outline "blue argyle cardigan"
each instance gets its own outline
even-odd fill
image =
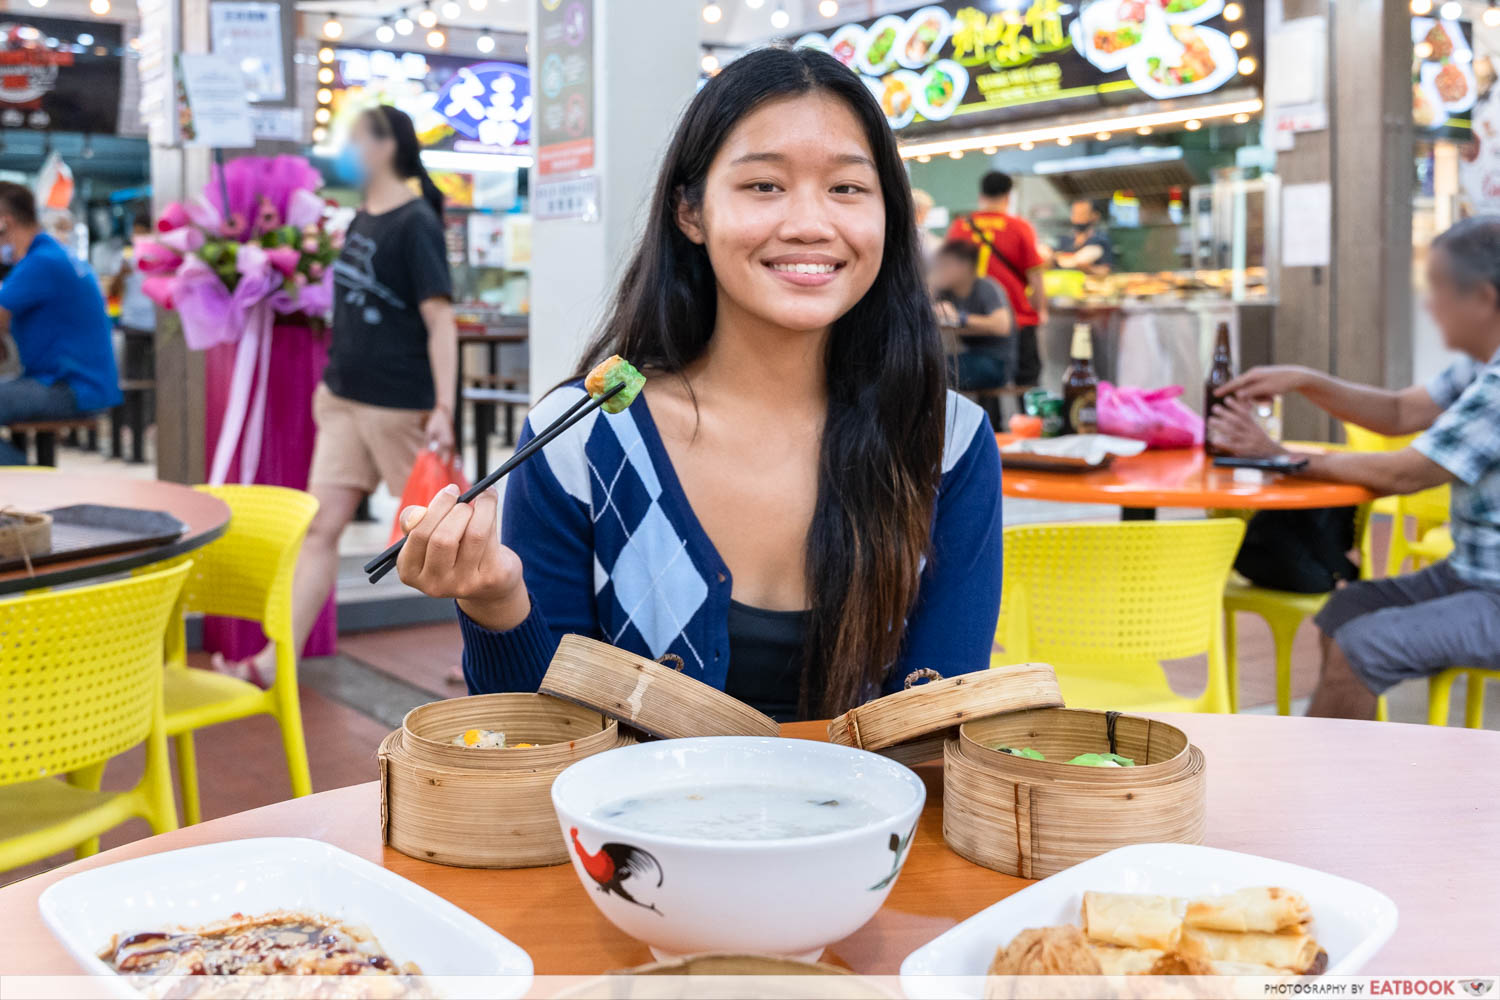
[[[500,527],[502,542],[519,554],[531,601],[529,618],[511,630],[495,633],[459,614],[464,640],[463,668],[470,692],[535,691],[563,634],[579,633],[657,660],[670,652],[682,658],[687,674],[723,690],[729,664],[728,613],[733,584],[730,573],[693,513],[643,399],[617,415],[594,412],[508,476]],[[929,666],[945,676],[987,668],[998,616],[1002,575],[1001,472],[997,446],[983,411],[950,391],[947,398],[946,438],[930,556],[923,568],[918,597],[907,621],[900,659],[887,670],[885,691],[900,690],[909,671]],[[531,412],[519,440],[524,443],[582,397],[581,383],[570,383],[548,394]]]

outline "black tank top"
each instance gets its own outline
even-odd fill
[[[805,633],[807,613],[802,611],[774,611],[751,607],[731,600],[728,617],[730,659],[725,691],[779,722],[797,721],[802,664],[802,647]]]

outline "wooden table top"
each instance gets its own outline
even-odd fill
[[[1117,457],[1109,467],[1095,472],[1065,473],[1006,468],[1002,477],[1002,491],[1005,496],[1062,502],[1107,504],[1133,508],[1159,508],[1292,509],[1351,506],[1375,499],[1371,491],[1356,485],[1241,470],[1236,477],[1236,470],[1215,467],[1201,449],[1148,450],[1134,457]],[[1009,434],[996,434],[997,440],[1002,447],[1014,438]]]
[[[34,576],[28,576],[24,568],[0,573],[0,595],[107,576],[190,552],[218,538],[227,528],[231,514],[227,505],[216,497],[176,483],[97,474],[91,475],[39,470],[17,471],[0,468],[0,504],[31,510],[45,510],[76,504],[96,504],[165,511],[187,524],[187,530],[176,542],[166,545],[38,565]]]
[[[1494,795],[1494,761],[1500,758],[1500,733],[1410,725],[1260,716],[1162,715],[1187,733],[1206,755],[1208,782],[1207,844],[1296,863],[1361,881],[1389,895],[1399,907],[1399,929],[1363,971],[1367,974],[1470,974],[1493,966],[1500,863],[1494,840],[1500,828],[1500,796]],[[519,870],[462,870],[419,861],[385,848],[380,841],[378,787],[374,781],[242,813],[133,843],[0,889],[0,968],[14,975],[76,974],[79,970],[38,918],[37,898],[44,888],[74,871],[175,848],[248,837],[300,836],[323,840],[371,860],[455,902],[530,952],[538,974],[590,975],[650,962],[648,950],[604,920],[569,866]],[[868,974],[895,974],[906,955],[960,921],[1030,883],[971,865],[948,850],[942,839],[941,778],[938,767],[926,766],[930,796],[904,869],[885,906],[863,929],[829,948],[823,959]],[[787,736],[822,739],[822,722],[786,726]]]

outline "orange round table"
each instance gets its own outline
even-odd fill
[[[1376,496],[1366,488],[1352,484],[1320,481],[1301,477],[1215,467],[1202,449],[1148,450],[1134,457],[1117,457],[1107,468],[1089,472],[1047,472],[1010,467],[1003,470],[1002,491],[1005,496],[1062,502],[1120,505],[1128,512],[1160,508],[1293,509],[1352,506],[1373,500]],[[1001,448],[1014,439],[1011,434],[995,435]]]

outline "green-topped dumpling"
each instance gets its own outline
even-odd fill
[[[1001,752],[1016,756],[1039,761],[1045,760],[1044,756],[1041,752],[1029,747],[1019,749],[1005,746],[995,748]]]
[[[1135,763],[1132,759],[1113,753],[1083,753],[1066,762],[1070,764],[1100,767],[1134,767]]]
[[[623,382],[625,388],[602,404],[601,409],[608,413],[619,413],[628,408],[644,386],[646,379],[635,367],[618,355],[613,355],[594,367],[585,378],[584,387],[591,396],[598,397],[617,384]]]

